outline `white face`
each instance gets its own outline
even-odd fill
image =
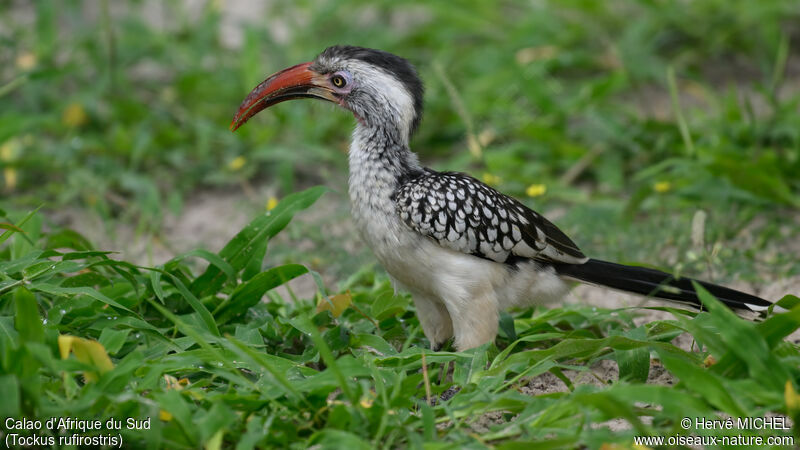
[[[415,116],[414,100],[401,81],[380,68],[359,60],[331,61],[321,59],[316,62],[324,67],[336,67],[338,70],[327,75],[330,86],[341,98],[341,105],[351,110],[362,124],[370,127],[395,128],[400,138],[406,143],[408,139]]]

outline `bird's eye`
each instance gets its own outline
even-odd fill
[[[332,84],[336,87],[339,88],[343,88],[347,83],[346,79],[341,75],[336,74],[338,75],[334,75],[331,79]]]

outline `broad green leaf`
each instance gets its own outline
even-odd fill
[[[268,241],[264,240],[252,255],[250,262],[246,265],[242,274],[242,281],[249,281],[253,277],[262,271],[262,268],[268,245]]]
[[[499,326],[500,330],[502,330],[506,337],[513,342],[518,339],[514,324],[514,319],[508,312],[504,311],[500,315]]]
[[[756,329],[761,336],[765,339],[769,347],[773,348],[786,337],[800,328],[800,304],[796,304],[791,310],[784,312],[771,315],[765,320],[756,324]],[[786,296],[785,298],[794,296]]]
[[[607,395],[603,392],[587,394],[583,392],[587,386],[580,386],[575,390],[574,400],[581,403],[582,405],[591,406],[604,413],[606,419],[618,418],[622,418],[628,421],[638,433],[645,434],[652,434],[646,425],[642,423],[634,408],[635,403],[621,399],[615,396]]]
[[[380,336],[371,333],[369,334],[360,334],[352,335],[350,343],[351,348],[367,347],[369,352],[379,352],[381,357],[382,356],[396,355],[398,353],[396,349],[384,339]]]
[[[89,287],[62,287],[44,283],[37,283],[30,286],[33,290],[59,296],[65,296],[84,295],[109,305],[129,312],[135,315],[133,311],[114,300],[106,296],[94,289]]]
[[[489,372],[508,370],[508,367],[515,367],[515,370],[522,370],[539,361],[549,358],[557,359],[571,357],[571,358],[582,357],[594,354],[607,348],[618,350],[629,350],[643,347],[648,348],[660,349],[661,351],[692,360],[697,357],[670,344],[666,343],[632,339],[624,336],[610,336],[599,339],[579,339],[575,338],[565,339],[553,346],[542,350],[531,350],[510,354],[504,361],[494,364]]]
[[[262,247],[264,241],[268,240],[283,229],[290,221],[295,213],[312,205],[327,189],[323,187],[314,187],[301,192],[288,195],[272,210],[256,218],[242,230],[219,252],[219,256],[231,265],[235,272],[239,272],[249,263]],[[192,283],[191,288],[192,292],[201,297],[216,292],[225,282],[224,272],[215,266],[209,266],[205,272]]]
[[[14,329],[14,316],[0,316],[0,342],[6,341],[10,345],[15,345],[20,334]]]
[[[19,418],[21,401],[20,394],[20,384],[17,378],[14,374],[4,374],[0,376],[0,398],[3,398],[0,402],[0,415],[4,418],[12,417],[13,418]]]
[[[216,323],[213,317],[206,307],[199,301],[185,285],[181,282],[179,278],[161,269],[155,268],[150,270],[167,276],[181,295],[199,316],[207,330],[216,336],[220,336],[220,334]],[[159,283],[157,279],[153,284],[155,287]],[[163,297],[163,292],[160,293]],[[160,297],[159,299],[163,301]]]
[[[63,287],[98,287],[110,285],[110,282],[108,278],[96,272],[90,271],[92,272],[87,272],[65,278],[61,285]]]
[[[24,287],[19,287],[14,290],[15,310],[15,325],[20,337],[23,341],[36,342],[44,342],[44,328],[41,316],[39,314],[37,301],[33,293]]]
[[[639,403],[647,403],[661,406],[665,412],[678,418],[687,417],[703,417],[711,410],[693,393],[678,389],[673,386],[669,386],[649,384],[634,384],[620,383],[598,392],[587,394],[576,392],[571,401],[579,403],[586,397],[594,397],[597,403],[600,404],[610,398],[614,398],[621,402],[633,405]]]
[[[619,380],[625,380],[643,383],[647,381],[650,365],[650,350],[647,346],[629,350],[615,350],[614,353],[619,369]],[[643,340],[647,339],[645,327],[639,327],[625,333],[626,336],[636,339]]]
[[[44,277],[48,275],[59,273],[73,273],[83,269],[87,265],[74,261],[63,261],[53,262],[48,260],[44,260],[31,265],[23,270],[23,274],[28,280],[32,281],[40,277]]]
[[[787,312],[772,314],[764,321],[756,324],[755,328],[759,334],[763,337],[770,349],[774,350],[776,346],[782,342],[784,338],[800,328],[800,306],[796,306]],[[712,366],[711,370],[716,373],[729,377],[736,377],[746,372],[746,362],[733,352],[728,352],[722,356],[716,364]]]
[[[235,271],[231,265],[218,255],[203,249],[195,249],[177,256],[164,265],[166,266],[177,263],[189,257],[199,257],[206,260],[213,266],[219,269],[226,275],[228,279],[235,279]]]
[[[488,345],[484,344],[485,345],[463,352],[471,356],[470,357],[467,364],[456,364],[453,375],[453,381],[459,384],[473,383],[477,381],[476,376],[490,375],[485,372],[488,362],[488,358],[487,351]]]
[[[69,229],[63,229],[47,234],[47,242],[45,248],[50,249],[70,248],[79,251],[91,251],[93,247],[89,240],[79,233]]]
[[[580,447],[576,437],[560,437],[558,438],[549,438],[538,440],[521,440],[507,441],[503,442],[496,447],[499,450],[525,450],[529,449],[546,450],[552,449],[557,450]]]
[[[215,314],[219,323],[224,323],[236,316],[244,313],[250,308],[258,303],[266,292],[285,283],[290,280],[308,272],[307,268],[301,265],[295,264],[289,264],[287,265],[279,266],[257,275],[239,286],[231,295],[229,299],[218,307]]]
[[[115,252],[107,251],[103,251],[87,250],[85,251],[79,251],[64,253],[62,257],[64,261],[80,259],[86,259],[94,257],[99,257],[110,264],[123,265],[129,264],[122,261],[108,261],[107,256],[112,254]]]
[[[163,304],[165,303],[166,296],[161,285],[161,271],[157,270],[150,271],[149,281],[150,279],[150,286],[157,299]]]
[[[132,377],[136,377],[135,372],[142,368],[145,363],[143,353],[137,349],[127,354],[122,360],[118,361],[113,370],[104,374],[96,383],[97,389],[106,394],[120,393],[125,390]]]
[[[224,430],[220,429],[215,433],[208,439],[204,445],[205,450],[220,450],[222,446],[223,436],[224,438]],[[216,406],[220,404],[215,404]]]
[[[31,211],[21,220],[15,225],[16,229],[6,229],[0,236],[0,245],[4,242],[19,229],[21,229],[39,210],[43,205],[41,205],[35,209],[36,210]]]
[[[115,355],[124,344],[131,330],[130,329],[120,330],[115,330],[109,327],[107,327],[102,330],[99,340],[100,344],[104,346],[109,354]]]
[[[380,321],[396,315],[405,310],[408,304],[407,300],[402,296],[395,295],[393,289],[385,289],[378,294],[372,303],[370,309],[372,317]]]
[[[217,433],[222,431],[236,420],[236,416],[227,405],[222,402],[215,402],[208,411],[200,417],[193,419],[201,436],[201,441],[208,443]]]
[[[161,409],[167,411],[175,422],[179,425],[180,429],[189,442],[197,444],[199,436],[192,416],[192,410],[179,391],[173,390],[168,390],[154,393],[154,397]]]
[[[152,299],[148,299],[148,302],[165,317],[175,324],[180,331],[189,339],[193,341],[208,353],[208,360],[222,367],[233,368],[232,363],[222,355],[219,349],[211,344],[206,338],[215,339],[217,337],[210,335],[204,336],[199,330],[162,306]],[[252,382],[237,372],[230,373],[222,372],[221,375],[226,377],[231,381],[245,386],[251,388],[254,386]]]
[[[786,379],[791,377],[772,353],[764,337],[758,332],[754,323],[743,320],[720,302],[699,284],[693,283],[698,296],[710,313],[708,316],[711,323],[715,324],[720,337],[729,351],[745,362],[751,376],[775,389],[782,389]]]
[[[330,428],[326,428],[313,434],[307,443],[309,447],[325,449],[369,450],[374,448],[372,445],[357,435],[347,431],[339,430]]]
[[[257,414],[252,415],[247,419],[246,430],[240,437],[239,441],[236,446],[236,450],[250,450],[255,449],[259,442],[264,440],[270,435],[271,425],[275,415],[274,411],[268,418]]]
[[[264,339],[258,329],[252,328],[247,325],[241,324],[236,325],[234,337],[239,340],[251,347],[263,347],[265,344]]]
[[[435,437],[435,429],[434,414],[433,410],[430,405],[423,401],[423,402],[418,403],[422,414],[423,432],[425,439],[429,440],[433,440]]]
[[[666,368],[683,382],[688,389],[697,393],[707,400],[713,406],[734,416],[744,417],[747,415],[741,405],[731,394],[718,376],[707,370],[686,360],[669,355],[659,353],[660,358]]]
[[[228,337],[228,341],[234,346],[231,348],[241,355],[252,360],[259,366],[266,370],[278,383],[283,389],[295,399],[308,405],[310,405],[300,393],[295,388],[286,376],[286,372],[291,369],[298,367],[296,363],[279,357],[262,353],[253,349],[237,339]]]
[[[781,298],[779,301],[775,302],[775,305],[780,306],[785,309],[788,310],[792,309],[796,306],[800,304],[800,299],[796,296],[788,294]]]
[[[354,359],[346,355],[338,359],[335,358],[329,347],[312,321],[305,314],[295,318],[295,322],[301,325],[303,329],[307,330],[313,343],[319,352],[327,367],[327,371],[332,372],[335,377],[339,387],[353,404],[357,403],[358,399],[350,384],[347,380],[354,375],[344,370],[340,366]]]
[[[46,259],[39,259],[43,252],[42,251],[34,250],[23,256],[7,262],[0,262],[0,270],[10,275],[15,274],[34,264],[47,261]]]
[[[33,213],[35,214],[30,214],[24,218],[22,222],[17,223],[18,227],[23,229],[26,233],[17,234],[15,239],[10,244],[12,258],[18,257],[26,254],[33,250],[36,246],[35,242],[39,240],[41,234],[43,219],[42,215]],[[3,240],[3,235],[0,235],[0,244]],[[13,232],[12,230],[8,230],[3,234]]]

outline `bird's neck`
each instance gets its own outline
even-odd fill
[[[409,149],[407,137],[401,138],[396,128],[391,128],[373,125],[359,121],[353,136],[349,152],[349,169],[350,173],[349,192],[353,208],[361,208],[366,212],[371,209],[383,209],[394,208],[392,199],[397,188],[405,181],[424,172],[416,155]]]

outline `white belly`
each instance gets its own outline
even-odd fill
[[[504,309],[513,306],[523,306],[535,303],[547,303],[561,299],[569,289],[551,268],[542,268],[536,262],[522,263],[515,267],[466,254],[439,246],[436,242],[418,234],[404,224],[394,212],[389,213],[371,208],[367,209],[353,204],[353,216],[360,234],[382,265],[394,280],[410,291],[443,300],[449,297],[469,297],[493,292],[499,309]]]

